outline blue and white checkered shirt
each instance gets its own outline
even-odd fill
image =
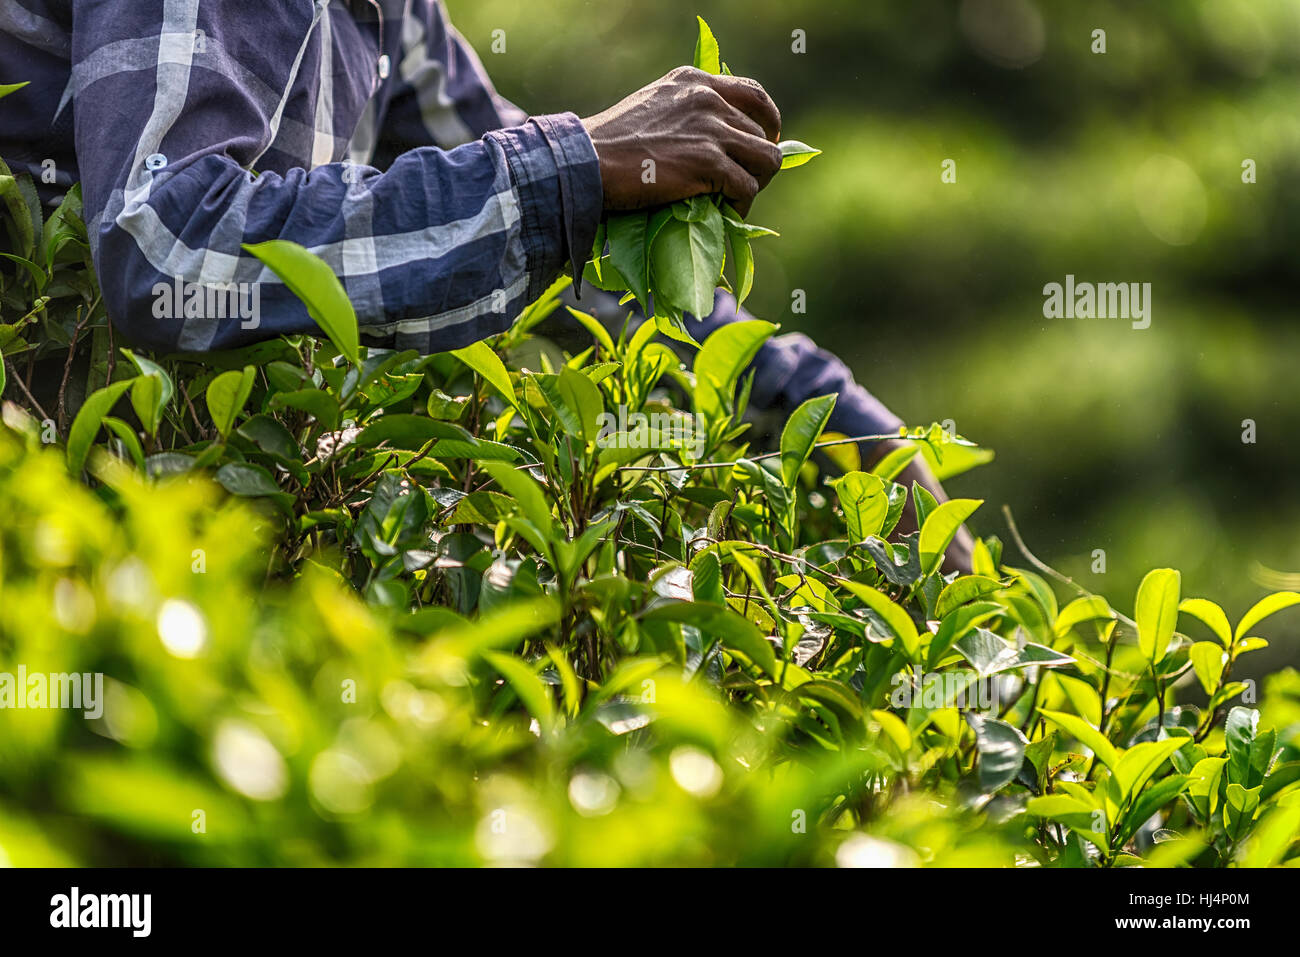
[[[228,348],[280,334],[319,331],[301,304],[242,244],[274,239],[293,240],[323,257],[341,277],[368,342],[429,352],[456,348],[504,330],[568,263],[587,259],[601,214],[602,192],[598,161],[589,137],[574,114],[527,117],[496,94],[476,57],[450,26],[437,0],[6,0],[0,4],[0,82],[33,81],[5,103],[0,152],[15,170],[27,168],[39,183],[51,160],[61,191],[81,180],[93,254],[110,317],[129,340],[162,351]],[[198,315],[158,318],[156,289],[179,281],[207,287],[259,283],[260,323]]]

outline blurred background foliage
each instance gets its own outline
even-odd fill
[[[448,0],[453,21],[481,55],[502,93],[533,113],[569,110],[588,116],[690,57],[696,12],[710,21],[732,70],[761,80],[784,112],[785,133],[826,150],[795,179],[778,179],[756,205],[754,219],[783,232],[781,241],[755,245],[760,278],[749,304],[754,314],[806,332],[848,361],[861,381],[912,424],[952,419],[960,432],[998,450],[997,463],[956,480],[950,491],[1012,505],[1029,543],[1040,555],[1095,590],[1130,595],[1146,568],[1180,566],[1186,593],[1212,596],[1236,616],[1267,591],[1268,569],[1300,573],[1300,501],[1295,494],[1300,409],[1295,367],[1300,337],[1290,299],[1300,227],[1300,86],[1300,3],[1295,0],[1192,0],[1177,3],[903,0],[887,3],[757,0],[739,4],[708,0],[556,0],[540,5],[508,0]],[[1152,282],[1152,324],[1144,331],[1118,319],[1043,319],[1043,286],[1069,274],[1084,282]],[[1294,632],[1253,661],[1255,677],[1298,659]],[[974,522],[978,532],[1006,535],[993,506]],[[807,315],[790,313],[793,289],[807,290]],[[957,183],[940,182],[941,162],[956,159]],[[1242,420],[1257,422],[1257,443],[1242,443]],[[1242,183],[1242,161],[1257,163],[1257,183]],[[1092,573],[1094,549],[1106,550],[1106,574]],[[807,53],[792,53],[794,30],[806,31]],[[1095,29],[1106,30],[1106,53],[1092,53]]]

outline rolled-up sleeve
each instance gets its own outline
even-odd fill
[[[537,284],[529,288],[530,301],[540,296],[550,282],[544,278],[569,265],[577,281],[592,249],[602,210],[602,188],[598,160],[589,136],[575,114],[533,117],[524,126],[487,134],[505,143],[513,181],[520,196],[523,243],[530,262],[537,265],[529,271]]]

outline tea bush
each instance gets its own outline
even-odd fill
[[[226,353],[149,358],[114,346],[95,284],[75,191],[46,219],[30,183],[3,170],[0,181],[12,252],[0,272],[6,404],[0,443],[0,653],[0,859],[15,864],[738,864],[1147,866],[1291,864],[1300,823],[1300,747],[1292,677],[1279,681],[1281,731],[1261,719],[1250,687],[1231,678],[1236,659],[1265,645],[1256,627],[1300,595],[1273,593],[1233,624],[1212,600],[1183,597],[1177,571],[1154,569],[1124,612],[1025,555],[1023,568],[994,536],[978,541],[971,574],[943,572],[945,549],[982,502],[945,501],[894,481],[913,456],[925,456],[941,479],[988,461],[989,453],[935,425],[904,432],[905,446],[864,470],[856,438],[825,434],[835,395],[812,399],[790,414],[774,451],[751,447],[744,368],[776,326],[757,320],[727,324],[696,346],[672,314],[614,330],[574,310],[590,342],[569,354],[538,334],[569,280],[561,280],[497,340],[434,356],[365,348],[343,287],[321,260],[288,243],[253,250],[306,301],[323,337],[290,337]],[[42,706],[17,675],[104,675],[98,714]],[[910,497],[919,531],[895,531]],[[1209,704],[1186,703],[1198,684]]]

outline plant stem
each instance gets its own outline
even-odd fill
[[[739,460],[734,461],[708,462],[667,466],[652,466],[628,465],[619,467],[619,471],[663,472],[733,468],[740,464]],[[890,434],[883,435],[866,435],[818,442],[811,447],[815,450],[845,444],[856,444],[869,441],[896,440],[908,440],[922,442],[926,439]],[[745,461],[756,462],[781,456],[780,450],[748,457]]]
[[[6,371],[6,378],[17,383],[19,387],[32,405],[33,409],[40,414],[43,420],[51,419],[31,392],[28,386],[18,374],[16,369],[11,377]],[[8,369],[9,367],[7,359],[3,359],[3,361]]]

